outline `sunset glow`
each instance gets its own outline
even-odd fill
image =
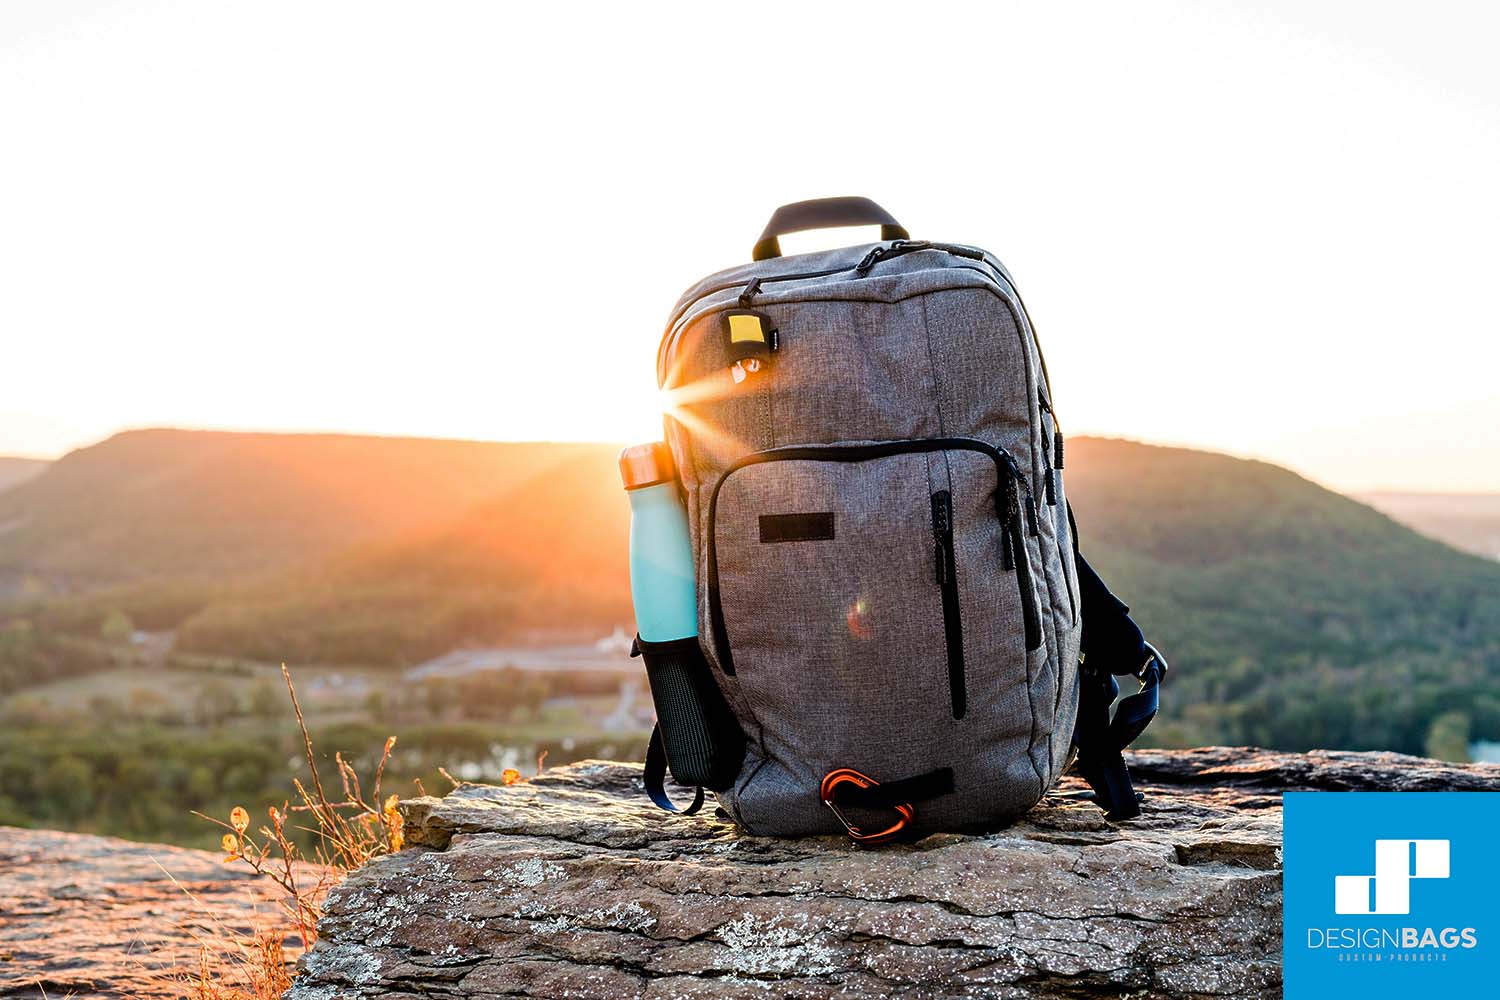
[[[769,211],[784,201],[857,190],[887,204],[917,236],[973,242],[995,251],[1015,272],[1048,355],[1065,430],[1195,446],[1273,460],[1342,489],[1500,490],[1500,339],[1493,336],[1488,288],[1499,266],[1500,78],[1485,72],[1489,31],[1445,29],[1436,10],[1429,30],[1413,36],[1400,5],[1326,6],[972,9],[963,29],[895,7],[861,23],[815,8],[809,30],[789,39],[776,18],[698,11],[693,30],[728,32],[806,68],[797,87],[844,92],[893,30],[904,39],[907,73],[944,75],[952,65],[986,66],[986,91],[1005,96],[1005,128],[974,128],[971,105],[896,88],[847,107],[840,136],[816,115],[780,114],[775,156],[706,158],[685,146],[684,123],[722,119],[725,100],[681,81],[722,75],[717,54],[665,31],[616,46],[634,28],[631,10],[597,8],[569,54],[613,85],[602,91],[554,65],[528,39],[573,28],[552,11],[329,4],[216,7],[213,30],[169,5],[6,7],[0,87],[25,97],[0,106],[0,169],[14,198],[0,232],[5,391],[0,397],[0,453],[52,456],[134,426],[309,430],[483,439],[636,441],[660,433],[653,360],[664,320],[680,292],[703,275],[744,261]],[[913,157],[882,155],[872,140],[892,119],[906,122],[904,145],[982,168],[970,183],[941,183]],[[791,80],[771,76],[736,97],[739,108],[798,106]],[[785,241],[789,253],[866,237],[823,232]],[[994,40],[1020,33],[1035,41],[996,61]],[[834,52],[808,41],[833,30],[848,40]],[[546,102],[502,99],[546,90]]]

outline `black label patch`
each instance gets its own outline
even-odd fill
[[[760,542],[764,543],[830,540],[835,539],[835,518],[832,512],[761,515],[759,519]]]

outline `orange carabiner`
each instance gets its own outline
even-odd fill
[[[914,807],[909,802],[891,805],[897,816],[895,822],[887,828],[876,832],[867,833],[852,823],[838,806],[835,800],[837,789],[843,784],[852,784],[860,788],[869,788],[877,786],[878,782],[864,774],[851,768],[837,768],[825,774],[820,786],[820,798],[839,820],[852,840],[859,844],[872,845],[883,843],[895,838],[912,823],[915,813]]]

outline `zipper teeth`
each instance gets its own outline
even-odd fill
[[[973,438],[930,438],[917,440],[855,444],[791,445],[750,453],[728,466],[715,483],[710,497],[707,524],[707,568],[711,640],[721,668],[727,676],[735,673],[722,613],[717,567],[716,524],[717,504],[722,486],[734,472],[749,466],[777,460],[856,462],[905,453],[922,453],[947,450],[970,450],[988,455],[995,462],[1000,486],[1009,486],[996,492],[997,515],[1004,533],[1013,534],[1028,650],[1035,648],[1032,638],[1040,632],[1033,596],[1028,598],[1031,578],[1019,503],[1014,491],[1018,484],[1030,494],[1030,489],[1013,458],[1006,449]],[[999,508],[1003,495],[1006,507],[1003,512]]]
[[[720,292],[748,286],[754,282],[762,285],[770,283],[798,280],[809,280],[855,270],[855,266],[844,266],[815,271],[751,277],[744,280],[724,283],[710,287],[686,303],[669,318],[668,331],[671,332],[681,318],[687,314],[695,305],[707,298]]]

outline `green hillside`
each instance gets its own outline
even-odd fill
[[[1375,511],[1276,466],[1203,452],[1097,439],[1069,441],[1067,474],[1084,550],[1178,667],[1154,738],[1176,744],[1251,743],[1289,749],[1321,747],[1396,749],[1419,753],[1460,730],[1493,740],[1500,732],[1500,567],[1420,536]]]

